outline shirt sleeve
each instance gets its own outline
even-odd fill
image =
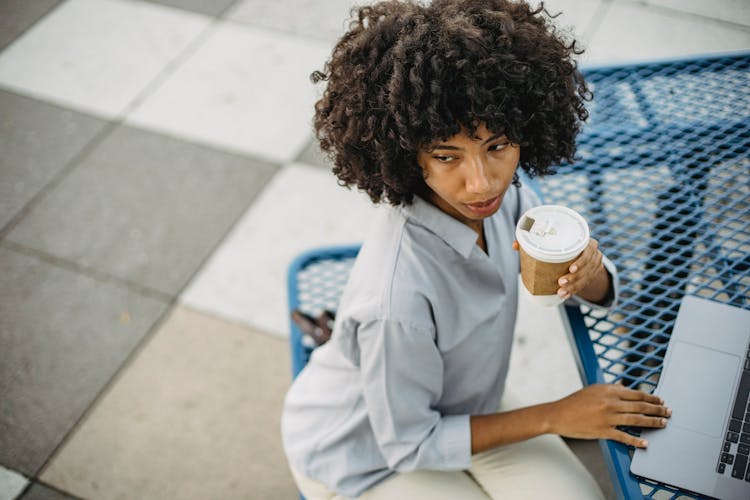
[[[442,415],[435,407],[442,394],[443,376],[443,362],[431,330],[391,320],[376,320],[360,325],[357,332],[365,403],[377,444],[389,467],[395,471],[404,472],[418,469],[459,470],[469,468],[471,459],[469,415]]]

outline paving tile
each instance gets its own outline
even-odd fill
[[[532,302],[523,288],[519,277],[519,306],[514,337],[513,350],[506,385],[513,394],[523,395],[524,404],[536,404],[560,399],[581,388],[582,384],[572,349],[567,337],[560,311],[557,307],[545,307]]]
[[[644,3],[683,11],[698,15],[719,19],[730,22],[750,26],[750,9],[746,0],[713,0],[709,3],[704,0],[642,0]]]
[[[21,34],[61,2],[61,0],[38,0],[30,2],[27,0],[5,0],[0,3],[0,52]]]
[[[198,498],[277,499],[297,497],[282,451],[279,424],[282,401],[289,383],[290,371],[286,342],[183,308],[178,307],[105,396],[99,402],[42,474],[42,481],[85,498],[193,499]]]
[[[237,1],[235,0],[156,0],[148,0],[150,1],[167,6],[172,7],[210,16],[217,16],[223,13],[229,7]]]
[[[6,225],[17,213],[24,206],[105,126],[106,122],[62,108],[0,90],[0,183],[0,229]]]
[[[5,248],[0,246],[0,348],[3,358],[0,368],[0,457],[0,463],[32,478],[130,353],[165,310],[166,304],[162,301],[140,295],[115,284],[101,282]]]
[[[116,116],[157,76],[166,64],[172,60],[207,26],[211,18],[150,3],[118,0],[69,0],[36,24],[0,55],[0,86],[108,117]]]
[[[604,18],[597,28],[590,42],[590,51],[583,59],[586,63],[636,61],[747,49],[750,48],[750,31],[736,28],[713,21],[704,21],[693,16],[672,14],[640,5],[614,1],[610,6]]]
[[[239,2],[226,16],[233,20],[318,39],[325,42],[331,47],[339,37],[343,34],[353,6],[358,5],[373,3],[365,0],[327,0],[323,2],[312,0],[279,0],[272,2],[265,0],[245,0]]]
[[[13,500],[26,488],[28,481],[24,476],[11,470],[7,469],[0,465],[0,500]]]
[[[42,199],[6,237],[12,241],[47,253],[172,295],[177,294],[233,224],[245,210],[273,173],[273,166],[242,157],[202,147],[176,139],[129,127],[121,127],[112,133],[59,184]]]
[[[312,166],[318,166],[326,169],[330,169],[332,165],[330,161],[324,156],[319,147],[317,139],[311,139],[304,148],[296,160],[297,162]]]
[[[72,496],[41,483],[34,482],[29,488],[18,500],[76,500],[77,497]]]
[[[174,72],[127,120],[133,124],[174,134],[240,152],[282,162],[289,161],[297,156],[310,135],[313,106],[318,91],[309,79],[310,73],[323,65],[329,49],[320,43],[225,21],[218,25],[193,56]]]
[[[288,265],[300,252],[319,246],[361,243],[376,211],[365,195],[338,186],[335,176],[318,168],[298,164],[289,166],[278,173],[181,296],[180,301],[199,309],[280,335],[286,335],[288,324],[286,293],[286,276]]]

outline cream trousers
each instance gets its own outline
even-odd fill
[[[363,493],[359,498],[365,500],[428,500],[547,499],[571,500],[604,499],[603,495],[593,477],[560,437],[555,435],[544,435],[529,440],[496,448],[473,456],[470,468],[464,471],[444,471],[422,470],[394,475]],[[332,491],[325,485],[291,471],[299,489],[307,500],[345,500],[346,498]],[[505,411],[519,406],[515,398],[505,396],[501,406]]]

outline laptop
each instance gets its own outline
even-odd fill
[[[644,430],[641,435],[650,442],[648,448],[635,450],[630,469],[634,475],[693,492],[725,500],[749,500],[750,496],[750,410],[747,403],[750,390],[750,311],[692,296],[685,296],[682,301],[664,360],[662,372],[655,391],[673,411],[666,428]]]

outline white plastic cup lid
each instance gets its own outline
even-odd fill
[[[581,253],[588,244],[590,236],[588,224],[580,214],[569,208],[557,205],[543,205],[532,208],[522,215],[516,227],[516,238],[525,252],[533,258],[544,262],[557,263],[567,262]]]

